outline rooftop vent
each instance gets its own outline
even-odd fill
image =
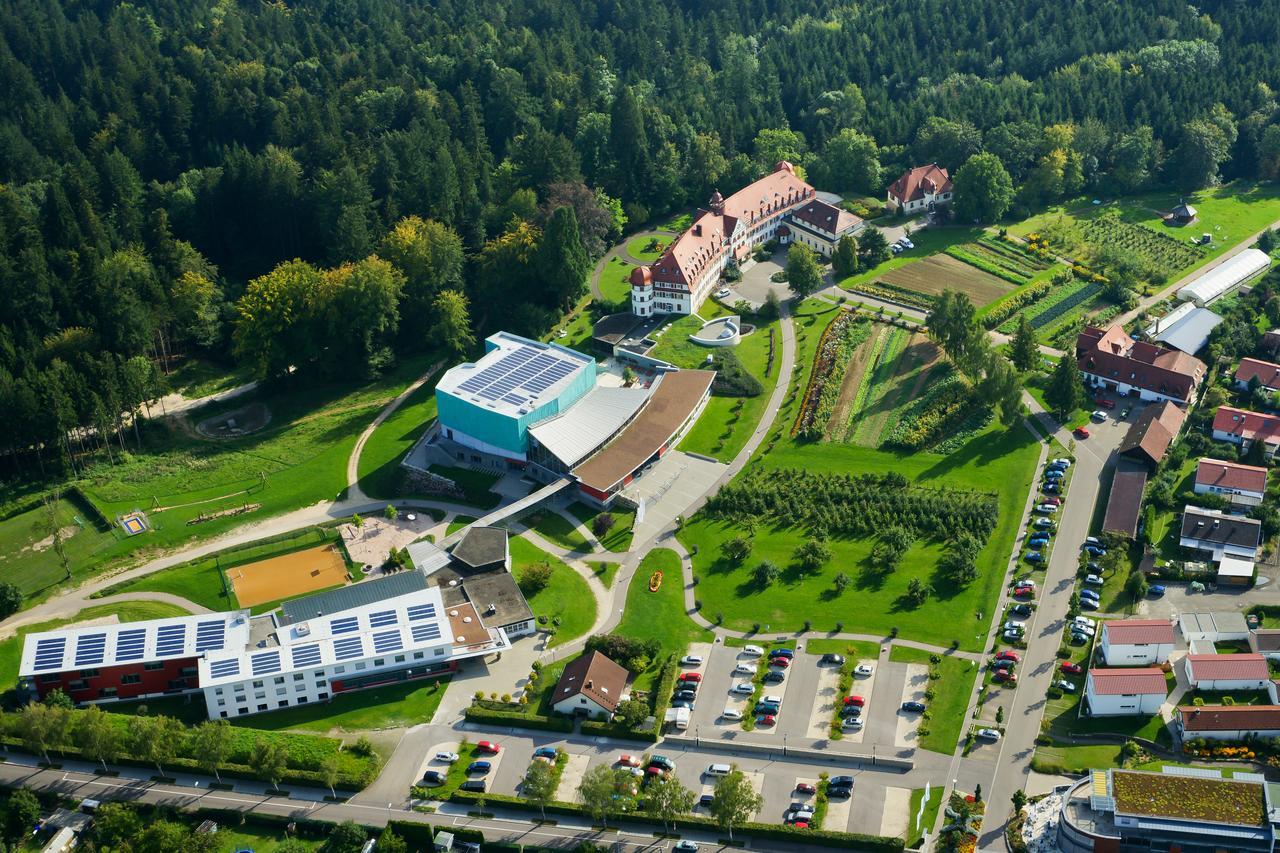
[[[469,624],[473,621],[471,617],[469,616],[465,616],[462,620],[465,624]]]
[[[449,615],[452,617],[458,617],[459,613],[456,609],[449,611]]]

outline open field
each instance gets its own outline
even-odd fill
[[[295,552],[247,564],[228,571],[235,595],[243,608],[302,595],[345,584],[349,578],[345,559],[335,544]]]
[[[700,628],[690,619],[685,609],[683,579],[678,555],[669,549],[656,548],[648,552],[633,576],[629,585],[623,618],[613,633],[641,639],[652,639],[661,643],[662,649],[651,667],[636,678],[634,689],[652,689],[662,663],[670,655],[682,655],[692,641],[711,642],[712,634]],[[657,592],[649,591],[649,580],[654,571],[663,571],[663,581]]]
[[[575,639],[586,633],[594,623],[597,615],[596,601],[586,580],[573,569],[557,558],[541,550],[520,537],[511,537],[509,541],[512,561],[512,570],[518,579],[525,567],[546,561],[552,568],[551,579],[544,588],[528,597],[528,602],[538,621],[540,629],[554,631],[547,646],[552,647]]]
[[[197,399],[231,389],[249,381],[251,377],[248,371],[242,368],[225,366],[197,357],[191,357],[182,360],[166,378],[173,391],[183,395],[187,400]]]
[[[414,681],[336,695],[324,703],[283,709],[266,714],[252,715],[232,721],[234,725],[268,731],[296,730],[323,734],[415,726],[429,722],[445,693],[449,678]]]
[[[858,285],[869,283],[891,271],[944,251],[952,246],[967,243],[977,239],[986,232],[982,228],[961,226],[946,226],[918,230],[911,233],[910,238],[917,247],[892,257],[888,260],[872,268],[860,270],[852,276],[836,282],[839,287],[848,290],[856,289]]]
[[[636,267],[619,257],[615,257],[609,259],[601,273],[599,285],[605,300],[610,303],[620,303],[630,298],[630,274]]]
[[[65,496],[53,504],[52,516],[47,508],[41,505],[0,521],[0,576],[17,584],[25,594],[33,594],[64,579],[66,574],[53,546],[53,530],[58,529],[62,537],[69,566],[74,576],[79,568],[93,563],[120,546],[126,535],[117,528],[107,533],[95,520],[91,511],[73,496]]]
[[[358,484],[369,497],[390,499],[402,496],[400,486],[402,480],[400,461],[436,418],[435,382],[433,378],[408,397],[397,410],[382,423],[367,440],[360,456],[358,472]]]
[[[661,256],[673,238],[667,237],[659,237],[641,236],[630,239],[626,245],[626,252],[632,257],[647,263],[655,261]]]
[[[939,254],[890,270],[879,278],[883,282],[897,288],[901,288],[930,296],[938,296],[945,290],[955,290],[965,294],[977,305],[984,305],[999,298],[1013,289],[1013,285],[993,275],[946,254]]]

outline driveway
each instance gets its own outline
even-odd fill
[[[710,491],[727,469],[723,463],[694,457],[680,451],[670,451],[645,471],[627,487],[623,494],[639,507],[633,530],[633,543],[645,543],[654,535],[670,526],[677,516],[686,512],[690,505]]]
[[[726,304],[731,305],[739,299],[744,299],[755,307],[763,305],[769,292],[774,292],[781,301],[791,296],[788,286],[785,282],[779,283],[771,281],[771,275],[785,269],[786,254],[785,250],[778,250],[771,259],[761,262],[748,262],[744,267],[741,281],[727,284],[733,295],[723,300]]]

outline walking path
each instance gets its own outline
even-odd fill
[[[679,236],[672,232],[660,229],[651,229],[629,235],[624,242],[613,247],[598,261],[590,279],[590,287],[593,298],[606,303],[610,301],[604,294],[600,286],[600,281],[603,273],[612,259],[618,258],[630,264],[639,265],[646,265],[650,262],[631,256],[626,247],[631,241],[643,237],[654,237],[662,239],[668,239]]]
[[[255,390],[259,383],[255,380],[208,395],[200,397],[188,398],[179,393],[174,393],[161,397],[155,404],[159,406],[163,417],[173,416],[208,404],[236,398]]]
[[[363,491],[359,485],[359,465],[360,457],[368,440],[382,423],[400,407],[406,399],[431,379],[442,366],[442,362],[437,361],[385,406],[359,436],[347,460],[346,471],[347,501],[363,503],[371,500]]]

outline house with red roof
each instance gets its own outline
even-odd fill
[[[1175,627],[1171,621],[1162,619],[1109,620],[1103,623],[1100,640],[1103,657],[1108,666],[1123,666],[1156,665],[1165,663],[1176,646],[1177,642]]]
[[[1190,654],[1185,657],[1188,681],[1198,690],[1221,691],[1265,690],[1270,682],[1269,666],[1265,657],[1259,654]]]
[[[1256,737],[1272,737],[1280,735],[1280,705],[1257,705],[1207,706],[1180,706],[1175,710],[1174,723],[1180,740],[1198,739],[1238,741]]]
[[[1275,391],[1280,390],[1280,364],[1260,360],[1252,358],[1243,358],[1234,376],[1236,387],[1241,390],[1249,390],[1250,384],[1256,380],[1259,386],[1269,391]]]
[[[1264,467],[1245,465],[1225,460],[1202,458],[1198,462],[1194,486],[1195,494],[1216,494],[1227,498],[1234,506],[1256,506],[1262,502],[1266,488],[1268,469]]]
[[[1184,407],[1194,402],[1200,384],[1207,372],[1206,365],[1191,355],[1143,341],[1136,341],[1117,325],[1105,330],[1090,326],[1084,328],[1077,338],[1076,353],[1079,368],[1087,383],[1097,389],[1102,389],[1152,402],[1167,401]]]
[[[1244,453],[1252,448],[1255,441],[1260,441],[1264,444],[1263,455],[1265,459],[1272,459],[1280,446],[1280,417],[1227,406],[1220,406],[1215,414],[1212,429],[1213,440],[1225,441],[1239,445]]]
[[[1158,712],[1167,695],[1167,685],[1164,671],[1157,667],[1131,668],[1091,668],[1086,679],[1085,695],[1088,705],[1088,713],[1092,716],[1151,715]]]
[[[951,204],[953,196],[953,185],[947,170],[935,163],[911,168],[902,174],[887,190],[887,207],[899,214],[909,215],[928,211],[939,205]]]

